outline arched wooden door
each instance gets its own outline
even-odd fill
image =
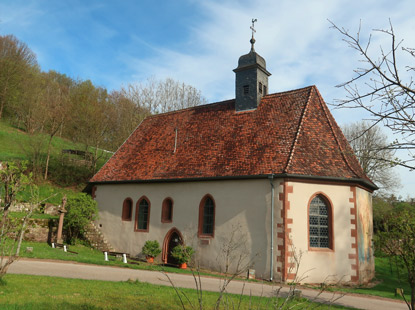
[[[180,244],[183,244],[183,239],[182,235],[178,229],[174,228],[172,228],[165,236],[163,244],[162,259],[165,264],[171,264],[176,265],[179,263],[171,256],[171,252],[174,247]]]

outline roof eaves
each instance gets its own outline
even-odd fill
[[[89,182],[86,187],[83,191],[85,192],[89,190],[90,191],[94,185],[107,184],[130,184],[161,183],[184,182],[207,181],[234,180],[265,179],[270,178],[270,177],[277,178],[281,178],[298,180],[321,181],[333,182],[348,183],[354,183],[359,184],[368,189],[372,191],[379,188],[371,182],[365,179],[361,178],[345,178],[325,176],[303,175],[297,174],[283,173],[271,174],[246,175],[236,176],[222,176],[210,177],[188,178],[155,179],[145,180],[129,180],[109,181],[105,181]]]

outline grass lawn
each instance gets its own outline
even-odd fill
[[[39,199],[45,203],[50,203],[56,205],[61,205],[63,196],[66,195],[68,196],[76,193],[80,191],[68,188],[59,187],[50,183],[45,182],[37,185],[39,190]],[[20,201],[29,201],[31,197],[31,194],[29,190],[25,190],[18,193],[17,198]],[[84,186],[83,183],[80,187],[81,190]]]
[[[174,267],[158,265],[159,264],[150,264],[142,261],[138,262],[134,260],[128,260],[128,264],[122,263],[122,258],[118,258],[113,256],[109,256],[109,261],[104,261],[104,254],[100,251],[82,245],[68,246],[68,250],[79,253],[77,254],[62,251],[64,249],[55,249],[46,243],[30,242],[24,241],[22,244],[21,256],[29,258],[50,259],[59,260],[74,261],[84,263],[102,265],[115,266],[135,269],[139,269],[159,271],[165,270],[163,271],[174,273],[185,273],[190,274],[191,270],[184,270]],[[25,251],[26,247],[33,247],[33,253],[28,253]],[[200,274],[211,275],[210,273],[202,273]]]
[[[59,217],[60,216],[49,215],[51,214],[37,213],[32,213],[30,217],[30,218],[35,219],[58,219]],[[22,218],[27,214],[24,212],[10,212],[10,216],[16,218]]]
[[[69,250],[79,253],[76,254],[65,252],[61,249],[53,249],[47,243],[25,242],[21,245],[23,250],[21,254],[22,257],[46,259],[51,259],[73,261],[91,264],[114,266],[127,268],[159,271],[163,271],[174,273],[184,273],[191,274],[191,269],[184,270],[173,267],[154,264],[149,264],[145,262],[139,262],[128,260],[128,264],[124,264],[121,258],[117,258],[113,256],[109,256],[109,262],[104,261],[104,256],[102,252],[82,245],[69,246]],[[395,288],[403,288],[405,293],[406,298],[410,299],[410,290],[409,285],[405,282],[400,283],[395,274],[391,272],[388,259],[383,257],[376,257],[375,261],[376,267],[376,277],[373,282],[374,285],[357,287],[339,287],[329,288],[329,290],[340,291],[378,296],[395,299],[403,299],[395,294]],[[201,275],[220,276],[219,274],[201,270]],[[33,247],[33,253],[25,253],[25,247]]]
[[[388,258],[382,257],[375,257],[375,267],[376,273],[375,277],[372,282],[372,285],[352,288],[342,288],[336,287],[332,290],[341,291],[378,296],[387,298],[403,300],[401,296],[395,296],[395,288],[403,288],[407,300],[410,300],[410,288],[407,282],[406,274],[401,274],[401,282],[396,275],[395,268],[392,273]]]
[[[46,154],[46,148],[48,137],[47,135],[38,135],[34,136],[29,134],[10,125],[2,119],[0,122],[0,159],[3,160],[27,159],[32,155],[34,147],[40,148],[42,156],[43,158]],[[80,144],[76,144],[65,139],[54,137],[52,141],[52,156],[56,157],[60,155],[61,149],[65,148],[70,149],[77,149],[83,146]]]
[[[83,309],[97,310],[102,309],[182,309],[180,302],[173,288],[164,286],[153,285],[136,281],[116,282],[84,280],[37,276],[17,275],[5,275],[5,284],[0,286],[0,299],[1,309],[46,309],[50,310]],[[243,296],[241,300],[241,309],[273,309],[273,300],[266,298]],[[204,309],[212,309],[218,296],[216,293],[203,292],[203,299]],[[222,303],[221,309],[230,309],[237,308],[240,297],[236,295],[226,295],[224,301],[229,307]],[[196,291],[187,289],[182,290],[194,306],[198,309],[198,304]],[[289,309],[303,309],[307,306],[315,308],[317,304],[311,304],[305,300],[295,301],[300,304]],[[182,294],[186,309],[193,309],[188,302]],[[348,309],[348,308],[333,306],[329,309]],[[328,309],[326,305],[318,309]]]
[[[4,120],[0,120],[0,161],[26,160],[30,162],[34,157],[34,153],[38,152],[39,164],[42,170],[38,176],[36,182],[38,186],[40,200],[51,197],[46,202],[54,204],[61,204],[63,195],[81,191],[85,187],[85,183],[92,175],[91,169],[83,164],[75,163],[83,158],[76,155],[62,154],[62,150],[66,149],[79,150],[85,150],[85,145],[78,143],[74,143],[66,139],[58,137],[53,137],[51,148],[51,156],[49,164],[49,174],[48,181],[42,181],[47,151],[47,145],[49,137],[46,135],[30,135],[23,131],[10,125]],[[97,170],[104,164],[111,154],[106,152],[98,151],[101,156],[97,163]],[[26,190],[17,194],[17,200],[24,202],[28,201],[30,197],[30,191]],[[94,149],[90,147],[89,151],[94,153]]]

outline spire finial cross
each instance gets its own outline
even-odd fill
[[[254,34],[256,31],[254,27],[255,22],[257,22],[257,19],[254,19],[253,17],[252,22],[252,26],[250,28],[252,31],[252,37],[250,41],[251,45],[251,51],[253,52],[255,51],[254,48],[255,41],[254,36]]]
[[[250,28],[252,31],[252,38],[254,38],[254,34],[256,31],[254,27],[254,23],[257,22],[257,19],[252,19],[252,26]]]

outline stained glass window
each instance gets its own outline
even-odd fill
[[[330,248],[330,237],[329,230],[330,226],[329,217],[329,207],[325,200],[321,196],[317,196],[310,202],[309,217],[309,229],[310,247],[325,248]]]
[[[149,204],[147,200],[143,198],[140,202],[139,205],[138,209],[137,222],[137,230],[143,230],[148,231],[149,219]]]

